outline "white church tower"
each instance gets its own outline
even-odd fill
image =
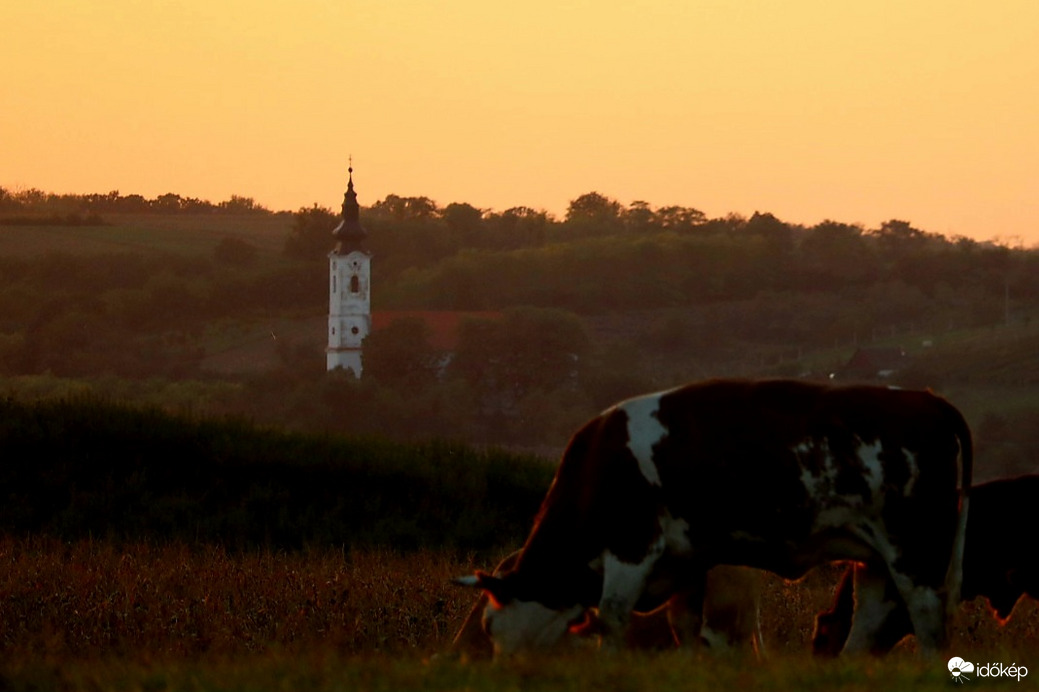
[[[330,296],[327,359],[327,371],[339,368],[351,370],[358,379],[362,373],[362,343],[371,330],[371,307],[370,298],[371,254],[363,247],[367,233],[360,224],[357,197],[353,187],[351,166],[349,170],[349,180],[342,207],[342,219],[332,234],[338,243],[329,255]]]

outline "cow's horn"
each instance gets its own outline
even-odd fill
[[[457,577],[452,580],[453,583],[461,586],[470,587],[477,587],[481,586],[480,576],[476,575],[466,575]]]

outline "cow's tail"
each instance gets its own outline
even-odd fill
[[[965,548],[970,493],[973,471],[973,444],[971,431],[961,412],[951,404],[942,400],[948,411],[960,448],[960,495],[958,520],[949,567],[945,583],[945,589],[947,596],[947,612],[950,616],[957,609],[960,602],[963,578],[963,560]]]

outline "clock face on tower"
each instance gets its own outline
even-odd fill
[[[359,348],[364,338],[367,334],[367,326],[362,318],[348,318],[343,321],[342,339],[344,346],[354,348]]]

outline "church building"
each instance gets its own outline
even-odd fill
[[[351,165],[349,169],[349,180],[342,207],[341,221],[332,233],[337,244],[329,255],[329,316],[327,358],[327,371],[341,368],[352,371],[359,379],[362,373],[362,343],[371,330],[371,302],[370,297],[371,255],[364,246],[368,234],[359,222],[359,207],[353,185]]]

